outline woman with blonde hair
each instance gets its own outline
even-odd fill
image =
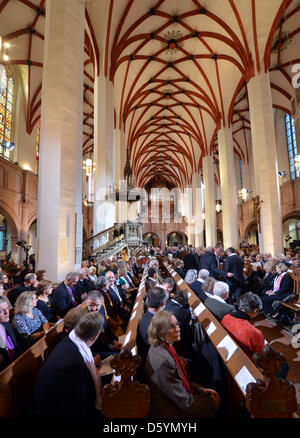
[[[146,361],[145,370],[147,381],[150,391],[151,413],[154,417],[171,418],[194,417],[212,417],[220,404],[220,399],[218,393],[210,389],[205,389],[195,382],[190,382],[185,369],[179,357],[173,347],[173,343],[180,341],[180,328],[177,319],[171,312],[165,311],[159,311],[152,318],[148,331],[148,341],[150,345]]]
[[[288,267],[283,263],[277,263],[275,267],[276,273],[277,274],[274,279],[273,286],[271,290],[266,291],[265,295],[262,295],[261,298],[263,306],[263,310],[265,314],[272,314],[273,310],[272,303],[275,301],[281,301],[285,298],[290,294],[293,293],[293,287],[294,285],[292,277],[288,273]]]
[[[208,297],[213,296],[213,292],[214,286],[217,281],[215,278],[211,277],[207,277],[204,281],[202,285],[202,290]]]
[[[12,325],[15,330],[21,346],[25,350],[37,340],[49,331],[50,327],[49,323],[40,310],[36,309],[37,301],[36,292],[24,292],[20,294],[16,301],[14,309],[14,316],[12,321]]]
[[[274,279],[276,275],[275,272],[273,263],[269,261],[265,262],[264,265],[263,272],[264,270],[264,276],[262,282],[259,284],[258,289],[259,294],[265,294],[265,293],[273,288]]]

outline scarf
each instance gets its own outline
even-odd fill
[[[101,406],[102,402],[101,393],[102,388],[101,379],[97,372],[94,360],[92,353],[90,349],[83,340],[82,340],[76,335],[75,330],[72,330],[69,335],[69,337],[71,340],[77,347],[89,371],[94,382],[96,393],[95,409],[101,410]]]
[[[168,351],[173,358],[178,369],[184,387],[187,392],[192,393],[192,389],[190,385],[188,377],[186,371],[181,362],[180,359],[172,345],[169,344],[165,342],[163,342],[163,344],[164,348]]]
[[[276,277],[274,281],[274,287],[273,291],[276,292],[280,289],[280,284],[283,277],[286,273],[285,272],[281,274]]]

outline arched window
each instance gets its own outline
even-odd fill
[[[13,137],[12,128],[13,111],[14,97],[14,80],[12,75],[8,68],[6,68],[2,65],[0,65],[0,144],[2,145],[4,141],[11,142]],[[2,147],[0,150],[3,157],[9,158],[10,153],[9,149]]]
[[[285,116],[285,121],[287,140],[288,152],[289,164],[290,174],[291,180],[295,180],[294,179],[299,177],[300,175],[299,162],[295,160],[298,156],[298,153],[296,139],[294,120],[287,112]]]

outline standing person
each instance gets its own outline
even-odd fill
[[[160,311],[153,317],[148,330],[150,347],[147,357],[145,368],[146,377],[150,392],[151,413],[154,417],[167,418],[212,417],[220,405],[220,399],[218,393],[210,389],[204,389],[194,382],[190,382],[186,372],[172,344],[180,340],[180,330],[178,322],[176,318],[171,312],[165,311]]]
[[[93,356],[90,349],[98,337],[102,330],[104,320],[102,315],[98,312],[91,312],[89,313],[83,313],[75,327],[66,338],[65,338],[56,346],[47,359],[39,374],[35,389],[35,410],[36,414],[39,418],[84,419],[95,419],[100,418],[101,402],[101,379],[98,375]]]
[[[66,276],[64,281],[60,283],[57,287],[53,292],[53,299],[59,315],[60,317],[64,317],[67,312],[73,307],[75,307],[79,304],[75,296],[73,288],[78,281],[78,272],[69,272]]]
[[[226,251],[227,257],[225,261],[225,270],[227,274],[230,273],[234,275],[227,279],[229,286],[229,292],[228,303],[231,304],[233,303],[233,293],[235,294],[237,305],[239,304],[240,297],[243,292],[244,286],[244,262],[242,258],[237,255],[235,250],[233,247],[229,247]]]

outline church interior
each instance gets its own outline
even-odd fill
[[[68,283],[67,274],[82,271],[95,267],[96,281],[74,299],[82,305],[98,283],[102,272],[129,269],[125,279],[135,290],[117,318],[128,322],[120,328],[120,360],[113,356],[123,411],[118,411],[112,388],[105,386],[101,413],[106,418],[149,417],[153,389],[138,372],[138,326],[147,311],[151,262],[156,261],[157,277],[154,285],[165,285],[165,277],[173,279],[174,290],[184,290],[190,307],[206,333],[206,339],[226,373],[226,395],[233,401],[231,405],[221,402],[221,417],[300,417],[299,335],[300,287],[300,3],[296,0],[0,0],[0,254],[2,273],[7,274],[12,290],[20,285],[28,275],[46,270],[54,289],[64,282],[70,293],[75,284]],[[275,293],[284,274],[292,278],[287,300],[279,307],[289,312],[289,320],[273,317],[277,312],[257,313],[251,324],[264,336],[266,344],[274,348],[254,361],[245,354],[239,344],[226,356],[219,344],[229,336],[223,323],[203,303],[187,279],[179,271],[180,261],[192,254],[196,261],[196,282],[201,270],[208,269],[210,277],[229,284],[230,305],[238,307],[246,294],[260,290],[257,285],[239,297],[228,270],[231,247],[243,262],[243,285],[250,282],[266,263],[273,263]],[[61,320],[5,368],[0,368],[0,418],[18,417],[28,402],[25,396],[29,383],[32,392],[40,368],[64,334],[63,313],[59,312]],[[141,385],[135,408],[129,402],[132,389],[123,364],[136,375]],[[218,247],[222,248],[221,260],[217,259],[216,276],[202,261],[207,253],[213,256]],[[283,360],[284,356],[289,369],[285,387],[277,383],[275,376]],[[250,385],[263,379],[269,380],[262,394]],[[105,310],[104,319],[109,317],[105,292],[101,296]],[[8,348],[2,340],[0,330],[0,352]],[[29,376],[27,386],[22,380],[26,372]],[[39,291],[39,284],[32,288],[23,290]],[[14,306],[9,309],[11,323],[13,316]]]

